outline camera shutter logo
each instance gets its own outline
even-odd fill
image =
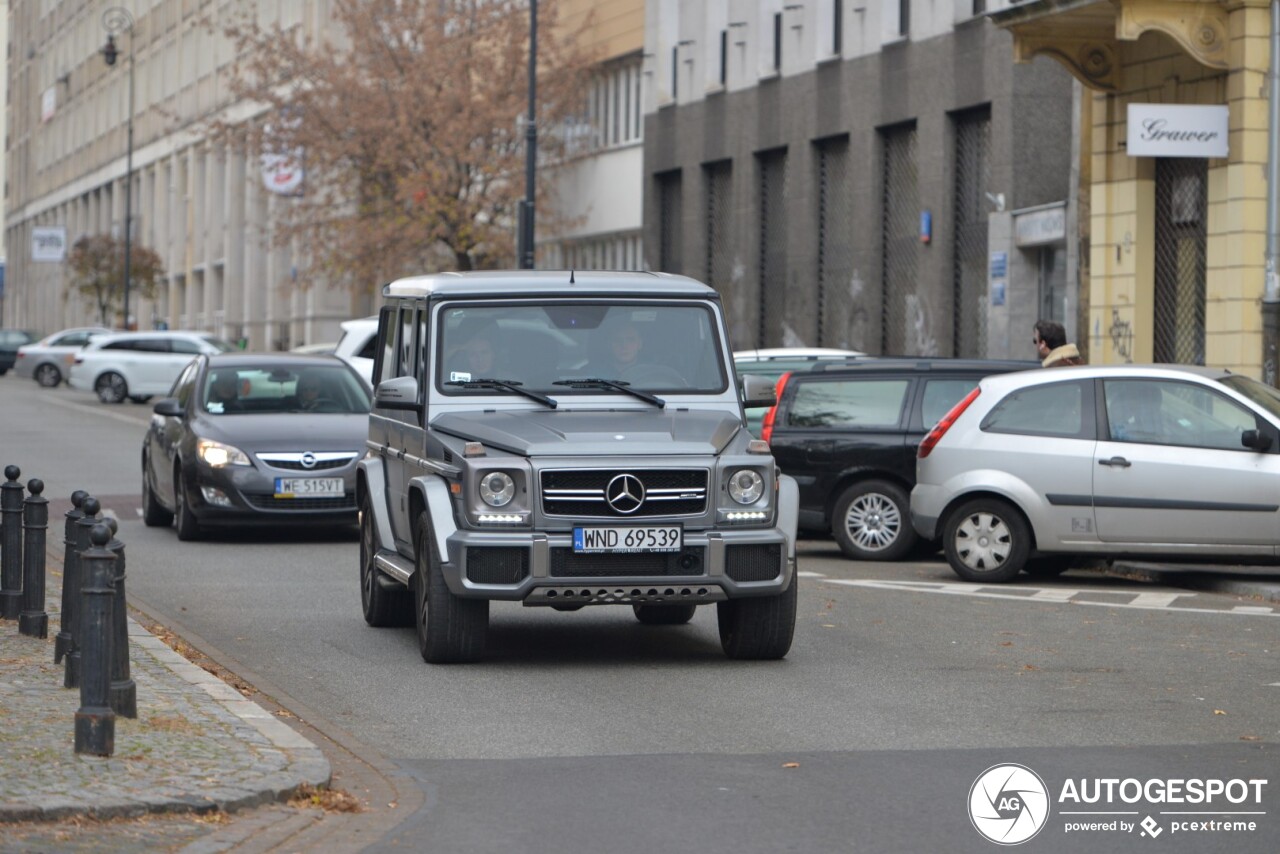
[[[979,833],[992,842],[1003,845],[1015,845],[1025,842],[1037,835],[1047,822],[1050,809],[1048,790],[1042,778],[1030,768],[1016,764],[998,764],[984,771],[974,782],[969,794],[968,809],[972,824]]]

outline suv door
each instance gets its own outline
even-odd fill
[[[1280,475],[1280,454],[1247,449],[1241,443],[1242,430],[1268,429],[1250,409],[1202,385],[1171,380],[1143,379],[1101,381],[1101,397],[1105,410],[1107,432],[1100,434],[1094,467],[1094,504],[1099,536],[1103,541],[1161,544],[1212,544],[1272,546],[1277,540],[1280,503],[1275,486]]]
[[[381,409],[376,406],[376,397],[370,420],[370,439],[389,448],[384,457],[386,505],[394,538],[398,544],[412,550],[413,520],[408,518],[407,480],[412,477],[404,456],[407,452],[414,457],[421,457],[421,439],[410,434],[413,427],[417,427],[420,411]],[[399,377],[417,376],[416,349],[417,306],[412,300],[386,307],[380,315],[379,339],[382,343],[375,380],[381,382]],[[419,388],[419,400],[423,396]]]

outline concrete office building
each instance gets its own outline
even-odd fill
[[[1060,319],[1075,334],[1079,283],[1073,183],[1073,80],[1049,59],[1014,66],[1011,37],[985,20],[983,0],[816,0],[799,4],[778,0],[653,0],[645,11],[645,246],[652,267],[706,279],[722,293],[728,306],[735,346],[835,346],[888,354],[1033,357],[1030,328],[1038,316]]]

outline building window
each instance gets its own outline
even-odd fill
[[[720,34],[719,78],[719,82],[722,86],[727,85],[727,55],[728,37],[727,30],[722,30]]]
[[[776,72],[781,70],[782,54],[782,13],[779,12],[774,14],[773,27],[774,31],[773,54],[773,68]]]
[[[974,17],[984,14],[987,8],[986,0],[972,0],[972,14]]]
[[[910,30],[911,0],[899,0],[899,23],[898,34],[904,37],[909,36]]]
[[[672,100],[678,100],[679,48],[673,47],[671,53],[672,58],[671,71],[671,90]]]
[[[833,5],[833,30],[832,53],[837,56],[842,55],[843,45],[843,0],[834,0]],[[975,0],[975,2],[981,2],[981,0]]]

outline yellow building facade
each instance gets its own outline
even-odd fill
[[[1086,88],[1082,101],[1084,134],[1081,174],[1088,203],[1088,304],[1086,344],[1090,363],[1163,362],[1202,363],[1274,381],[1274,368],[1264,359],[1263,302],[1265,279],[1269,43],[1270,9],[1266,0],[1035,0],[992,13],[996,23],[1012,32],[1019,62],[1043,53],[1061,61]],[[1151,156],[1147,139],[1191,138],[1194,145],[1219,134],[1214,127],[1197,123],[1204,114],[1222,118],[1226,156]],[[1195,115],[1192,125],[1178,126],[1179,119],[1152,118],[1162,111],[1175,116]],[[1144,118],[1130,125],[1133,104]],[[1168,110],[1187,105],[1216,109]]]

